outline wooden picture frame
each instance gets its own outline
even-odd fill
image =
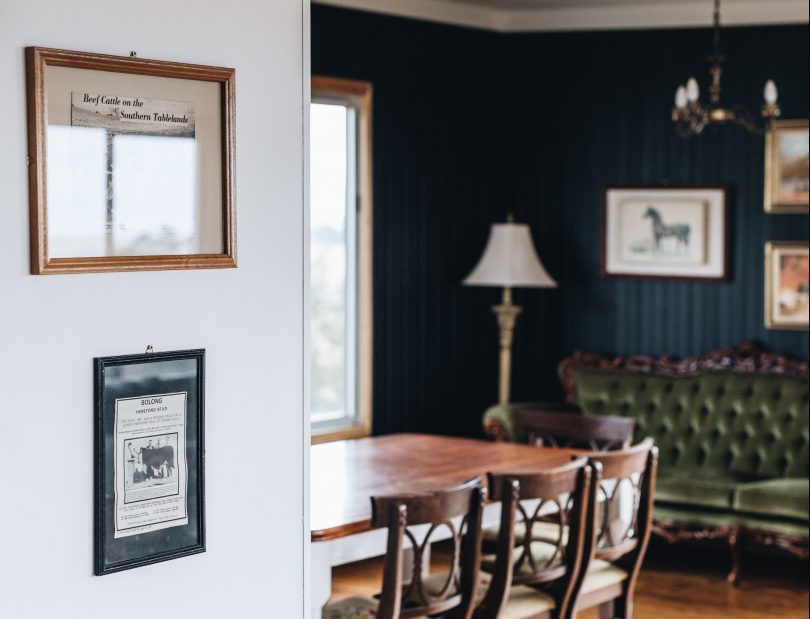
[[[810,210],[808,195],[810,180],[808,176],[808,168],[810,124],[805,120],[775,120],[773,128],[766,133],[765,142],[765,176],[764,211],[770,214],[807,214]]]
[[[810,283],[808,279],[808,266],[810,262],[810,246],[807,241],[784,241],[778,242],[770,241],[765,244],[765,326],[769,329],[792,330],[808,330],[809,323],[808,312],[810,305]],[[789,277],[791,281],[784,281]]]
[[[31,274],[44,274],[236,267],[235,175],[235,69],[36,47],[26,48],[28,108],[28,144]]]
[[[95,575],[102,575],[198,553],[205,552],[204,415],[204,349],[95,358]]]
[[[661,280],[710,281],[726,281],[729,276],[729,239],[730,187],[723,185],[630,185],[605,187],[601,232],[600,274],[604,277]]]

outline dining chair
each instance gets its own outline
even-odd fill
[[[591,416],[575,413],[558,412],[539,409],[528,408],[517,411],[517,422],[529,438],[529,443],[537,446],[552,447],[580,448],[595,451],[608,451],[630,447],[635,423],[633,418],[610,416]]]
[[[540,447],[563,448],[579,448],[594,451],[604,451],[628,448],[632,438],[635,422],[632,418],[604,416],[587,416],[574,412],[563,412],[534,408],[526,408],[518,411],[517,416],[518,422],[529,438],[529,443]],[[499,528],[494,526],[485,528],[483,535],[485,553],[493,553],[498,540]],[[524,537],[523,525],[518,523],[515,537],[517,546],[521,544]],[[540,540],[548,537],[541,535]]]
[[[636,584],[651,536],[658,452],[650,437],[635,446],[621,451],[589,454],[589,461],[601,468],[601,478],[597,483],[596,498],[589,507],[594,524],[590,547],[585,549],[585,565],[575,586],[577,590],[576,611],[599,606],[602,619],[630,619],[633,615],[633,599]]]
[[[488,473],[488,487],[493,501],[502,501],[504,505],[496,554],[482,560],[482,569],[490,575],[482,575],[482,587],[487,589],[476,611],[475,619],[569,619],[573,617],[576,588],[585,560],[584,550],[592,547],[593,529],[590,504],[594,499],[596,471],[586,457],[556,468],[540,472]],[[544,526],[556,525],[556,535],[540,540],[534,538],[534,526],[542,522]],[[522,544],[516,545],[515,534],[516,517],[522,525]]]
[[[354,596],[325,606],[322,613],[323,619],[399,619],[440,616],[444,619],[471,619],[478,595],[478,576],[481,557],[481,524],[486,491],[482,486],[480,476],[455,487],[427,493],[372,497],[372,527],[388,529],[387,551],[385,556],[381,592],[375,597]],[[444,526],[449,530],[453,549],[451,569],[443,575],[426,577],[433,534]],[[407,581],[403,571],[404,548],[407,540],[413,552],[412,568]]]

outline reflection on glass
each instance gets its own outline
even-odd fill
[[[48,205],[49,255],[54,258],[96,256],[171,255],[200,253],[197,189],[197,141],[192,137],[125,135],[95,127],[50,125],[48,129]]]
[[[156,362],[141,363],[122,365],[109,365],[105,371],[105,382],[108,387],[120,388],[137,384],[151,385],[151,388],[165,388],[165,386],[154,384],[157,376],[164,382],[188,380],[195,378],[197,374],[197,362],[193,359],[175,359]]]
[[[195,208],[196,162],[195,139],[190,138],[130,135],[115,135],[113,142],[112,154],[113,170],[113,191],[111,232],[112,246],[109,255],[172,255],[196,253],[195,239],[197,226]]]
[[[47,205],[49,254],[53,257],[99,256],[106,254],[105,230],[106,218],[106,133],[105,129],[63,126],[49,126],[47,136],[48,160],[47,175],[48,188]]]

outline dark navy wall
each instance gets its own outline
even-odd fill
[[[685,142],[675,136],[668,116],[675,87],[693,73],[705,84],[705,57],[712,40],[707,29],[503,35],[313,5],[312,16],[313,73],[370,80],[374,85],[374,350],[374,421],[376,434],[408,430],[478,435],[482,411],[497,398],[497,333],[489,306],[498,300],[497,290],[463,288],[459,284],[481,254],[491,222],[504,219],[508,210],[531,225],[539,254],[560,285],[558,290],[517,290],[514,297],[526,309],[519,321],[514,355],[513,400],[558,398],[555,370],[558,360],[577,349],[609,353],[694,354],[753,338],[775,349],[807,359],[808,334],[763,329],[763,254],[765,240],[808,239],[808,217],[763,214],[763,140],[730,126]],[[603,279],[599,275],[600,216],[605,184],[728,184],[732,187],[731,280],[727,283],[690,283]],[[763,82],[770,76],[778,82],[785,118],[808,118],[808,28],[794,26],[726,29],[723,44],[730,60],[725,78],[727,100],[743,102],[758,110]]]

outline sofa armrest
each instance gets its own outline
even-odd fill
[[[506,441],[520,443],[526,443],[529,439],[518,422],[517,411],[524,410],[551,411],[556,412],[579,412],[578,408],[569,404],[546,402],[523,402],[519,403],[500,404],[492,406],[485,411],[483,418],[484,432],[490,437],[497,441]]]

